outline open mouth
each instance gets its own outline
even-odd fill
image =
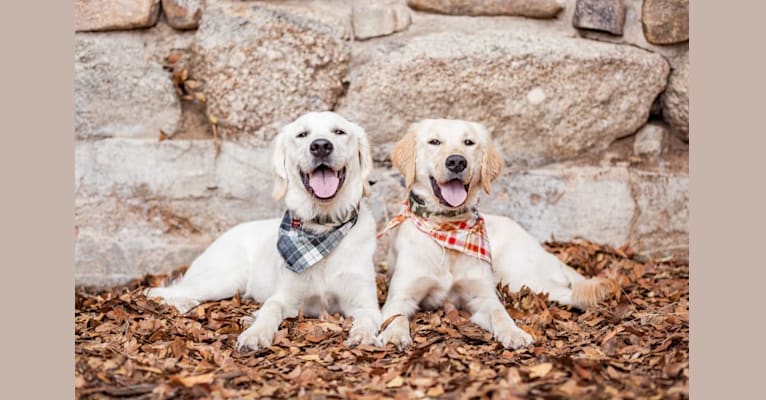
[[[337,193],[341,187],[345,179],[346,173],[346,168],[336,171],[326,165],[322,164],[309,174],[305,173],[301,170],[301,175],[302,181],[307,191],[311,193],[315,197],[319,199],[326,200],[333,198]]]
[[[465,184],[459,179],[453,179],[443,183],[438,183],[433,177],[429,177],[434,195],[440,200],[440,202],[444,205],[455,208],[460,207],[466,201],[469,184]]]

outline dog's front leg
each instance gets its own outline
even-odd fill
[[[394,273],[389,289],[388,297],[382,311],[382,318],[384,322],[396,316],[379,335],[377,341],[379,345],[384,346],[389,343],[393,343],[401,350],[409,346],[412,342],[409,330],[409,319],[418,309],[419,304],[438,283],[435,279],[428,277],[410,277],[400,274]]]
[[[507,312],[497,296],[492,282],[481,279],[463,279],[455,283],[453,289],[463,301],[467,308],[472,314],[471,321],[492,333],[495,339],[502,343],[503,347],[516,349],[534,343],[533,337],[518,327]]]
[[[366,345],[374,344],[376,341],[376,335],[379,327],[382,321],[380,309],[378,304],[376,287],[373,275],[367,278],[359,276],[348,276],[340,282],[343,282],[345,287],[338,293],[339,303],[343,314],[352,317],[353,321],[346,344],[350,346],[361,344]],[[372,270],[375,267],[370,266]]]
[[[265,301],[262,306],[254,315],[255,319],[251,326],[241,333],[237,341],[237,349],[242,349],[249,348],[255,350],[267,347],[271,345],[281,323],[283,319],[297,316],[299,305],[297,299],[293,296],[284,296],[279,292]]]

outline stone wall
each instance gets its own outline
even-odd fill
[[[281,126],[308,110],[334,110],[363,126],[371,137],[376,165],[371,205],[379,223],[397,210],[403,194],[400,175],[390,168],[388,153],[408,123],[427,116],[476,120],[489,126],[506,159],[506,170],[482,205],[483,210],[512,216],[540,240],[582,238],[618,246],[627,245],[641,255],[688,258],[688,0],[503,0],[475,2],[462,0],[294,1],[75,0],[76,283],[86,285],[108,285],[187,264],[224,230],[242,221],[279,215],[281,207],[270,199],[269,142]]]

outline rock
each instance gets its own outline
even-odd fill
[[[208,113],[218,118],[219,132],[227,136],[254,135],[264,143],[268,142],[280,127],[306,112],[332,109],[338,98],[344,92],[343,79],[347,72],[351,48],[344,38],[348,34],[344,24],[350,23],[350,13],[341,15],[308,6],[294,5],[282,7],[278,4],[248,3],[216,3],[208,4],[197,34],[198,41],[194,47],[193,75],[204,83],[204,91],[208,99]]]
[[[261,199],[257,193],[252,193],[250,200],[230,197],[222,193],[211,192],[205,197],[178,199],[142,197],[127,198],[113,195],[87,195],[79,192],[75,202],[75,222],[77,230],[75,257],[76,275],[114,275],[119,279],[127,280],[148,273],[166,272],[183,265],[187,265],[213,241],[228,229],[241,222],[280,215],[281,206],[268,199]],[[98,276],[82,277],[89,281],[97,280]]]
[[[650,43],[659,44],[670,44],[688,41],[689,37],[689,0],[644,0],[642,10],[642,23],[645,37]]]
[[[678,134],[687,142],[689,139],[689,106],[688,77],[689,59],[688,52],[686,52],[673,62],[674,67],[670,75],[667,86],[663,94],[662,99],[663,108],[662,111],[663,118],[673,129]]]
[[[567,241],[581,238],[614,246],[628,245],[642,255],[653,257],[675,256],[681,259],[688,259],[688,163],[670,168],[651,166],[647,168],[631,168],[620,164],[598,165],[569,162],[531,170],[509,176],[503,176],[494,186],[498,190],[483,201],[481,208],[487,212],[510,216],[518,222],[540,241],[554,239]]]
[[[656,258],[673,257],[684,260],[688,260],[689,254],[689,189],[688,164],[685,171],[667,172],[659,170],[651,171],[636,170],[631,173],[631,181],[638,211],[633,226],[630,243],[632,248],[640,254]]]
[[[160,0],[75,0],[74,9],[75,32],[92,31],[123,30],[141,28],[147,28],[155,25],[158,19],[160,8]]]
[[[493,194],[482,202],[481,208],[485,212],[509,216],[515,220],[539,240],[572,240],[578,238],[619,246],[627,243],[631,232],[630,222],[636,210],[629,182],[629,170],[625,167],[606,167],[571,164],[550,166],[501,177],[493,186]]]
[[[377,225],[376,232],[380,232],[386,225],[389,219],[396,215],[400,210],[405,194],[403,178],[397,171],[391,168],[375,168],[372,172],[369,179],[375,183],[371,187],[371,196],[367,201]],[[377,245],[374,257],[375,263],[386,262],[391,235],[386,234],[377,239]]]
[[[493,185],[491,195],[481,197],[480,208],[482,212],[508,216],[519,223],[540,241],[585,239],[618,247],[627,244],[641,255],[663,257],[671,255],[688,260],[688,160],[668,166],[661,163],[668,160],[638,168],[628,167],[626,163],[610,163],[576,160],[502,175]],[[380,231],[388,220],[399,212],[405,193],[400,175],[394,170],[380,169],[372,173],[376,183],[373,187],[370,201]],[[389,237],[383,236],[379,241],[376,260],[385,261]]]
[[[621,5],[624,9],[624,23],[622,27],[622,33],[618,35],[605,31],[577,28],[573,23],[576,7],[578,0],[562,0],[564,8],[555,21],[550,22],[561,30],[567,31],[571,35],[592,40],[623,45],[632,45],[661,55],[669,59],[688,48],[688,42],[671,45],[658,45],[648,42],[645,37],[641,20],[643,2],[639,0],[621,1]]]
[[[620,36],[623,34],[623,28],[625,21],[625,7],[622,0],[577,0],[573,20],[573,26],[577,28],[595,30],[607,32]]]
[[[216,159],[213,143],[209,140],[169,140],[163,141],[114,138],[76,144],[75,165],[75,222],[78,233],[76,241],[76,274],[78,284],[120,283],[145,273],[168,271],[191,262],[205,247],[227,229],[243,221],[278,216],[282,206],[271,199],[270,149],[244,143],[222,142],[220,157]]]
[[[160,198],[176,199],[210,195],[207,188],[216,186],[214,150],[210,141],[179,141],[171,140],[160,142],[158,140],[110,139],[91,142],[78,142],[75,147],[75,190],[85,194],[112,195],[128,198]]]
[[[167,20],[168,24],[174,28],[182,30],[193,29],[197,28],[202,15],[204,5],[202,0],[162,0],[162,8]]]
[[[408,4],[413,8],[417,10],[440,13],[443,14],[476,16],[487,15],[508,15],[521,16],[535,18],[555,18],[562,8],[561,4],[555,0],[486,0],[482,1],[458,0],[408,0]]]
[[[386,35],[406,29],[411,23],[411,14],[409,8],[404,4],[396,0],[383,0],[374,2],[362,1],[358,1],[354,2],[352,14],[352,21],[354,32],[355,39],[366,39]]]
[[[388,219],[398,212],[405,196],[404,185],[404,181],[399,172],[391,168],[375,168],[369,179],[375,183],[371,187],[371,194],[369,201],[373,215],[378,225],[379,230],[383,228]]]
[[[365,127],[373,145],[376,160],[386,160],[392,146],[404,133],[409,123],[427,117],[459,118],[481,122],[491,129],[508,162],[523,165],[537,165],[602,150],[617,138],[632,134],[647,121],[651,104],[665,86],[669,67],[663,57],[639,49],[573,38],[543,37],[523,32],[484,31],[476,33],[436,33],[385,43],[371,49],[364,57],[367,61],[353,70],[347,95],[339,103],[338,112]]]
[[[161,130],[167,133],[173,133],[178,125],[181,113],[181,107],[169,74],[162,67],[157,56],[149,42],[154,40],[154,36],[140,35],[124,32],[104,33],[75,33],[75,133],[79,139],[92,139],[110,137],[158,138]]]
[[[218,188],[198,195],[157,192],[170,187],[149,181],[185,180],[184,173],[169,170],[183,170],[195,160],[204,165],[213,148],[209,141],[187,141],[162,150],[170,155],[161,164],[159,177],[134,178],[131,183],[122,178],[118,184],[106,187],[144,187],[136,191],[87,191],[80,185],[75,203],[76,241],[76,284],[117,284],[147,273],[165,272],[189,263],[227,228],[244,221],[279,216],[283,206],[272,201],[262,185],[271,186],[270,180],[259,164],[269,159],[260,150],[233,143],[225,143],[218,163],[210,178]],[[640,254],[657,257],[674,256],[688,260],[688,165],[633,167],[617,163],[608,164],[577,160],[504,175],[494,183],[491,196],[482,195],[481,211],[512,217],[540,241],[585,239],[616,246],[629,245]],[[372,197],[366,200],[380,228],[399,211],[405,194],[400,174],[392,169],[376,168],[372,175]],[[124,148],[129,153],[139,153],[137,144],[125,145],[132,140],[108,139],[114,148]],[[389,238],[384,236],[379,239],[375,257],[378,262],[385,260]],[[225,180],[251,182],[238,190]],[[181,157],[177,151],[192,142],[197,142]],[[157,158],[159,153],[151,151],[145,143],[148,157]],[[198,175],[197,171],[188,171],[189,176]]]
[[[175,131],[181,117],[181,105],[168,72],[162,69],[162,65],[152,58],[156,55],[146,43],[154,37],[123,32],[108,33],[75,33],[75,135],[80,139],[95,139],[109,137],[158,138],[161,130],[168,134]]]
[[[118,236],[106,235],[97,231],[81,230],[75,242],[75,284],[79,286],[87,286],[104,287],[122,284],[148,273],[153,274],[168,272],[189,263],[212,242],[213,238],[181,237],[174,237],[166,235],[150,236],[141,230],[131,230]]]
[[[634,140],[634,154],[641,156],[646,156],[655,157],[660,155],[662,151],[662,145],[663,139],[667,130],[664,124],[649,122],[636,133]]]
[[[226,141],[222,143],[220,156],[216,160],[214,146],[211,140],[165,140],[108,139],[92,142],[78,142],[75,148],[75,191],[84,195],[119,196],[125,198],[158,199],[168,199],[172,200],[218,196],[270,203],[271,175],[269,162],[271,154],[269,149],[246,144]]]

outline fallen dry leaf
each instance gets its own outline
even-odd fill
[[[531,379],[545,377],[551,370],[553,366],[551,363],[541,363],[528,368],[529,376]]]
[[[385,330],[390,324],[395,319],[403,315],[401,314],[394,314],[385,320],[381,325],[380,329],[379,329],[381,332]]]
[[[426,392],[426,396],[433,397],[437,397],[442,395],[445,393],[444,389],[441,384],[431,388]]]
[[[689,327],[688,265],[667,260],[637,260],[630,251],[586,242],[570,243],[546,243],[548,250],[582,273],[613,278],[622,284],[622,294],[588,313],[548,301],[546,295],[536,294],[526,288],[514,293],[500,287],[499,296],[518,325],[537,339],[532,347],[515,350],[504,349],[487,332],[470,322],[470,315],[451,306],[431,312],[417,312],[411,319],[412,347],[402,352],[391,346],[379,348],[373,346],[349,347],[345,345],[352,320],[338,314],[324,315],[324,319],[299,317],[283,321],[272,347],[257,351],[236,351],[236,336],[248,326],[239,322],[260,307],[254,301],[238,297],[207,303],[183,316],[174,309],[146,299],[140,291],[178,277],[186,267],[167,275],[146,276],[119,287],[99,291],[77,288],[75,294],[75,396],[80,399],[126,398],[206,398],[215,399],[282,398],[478,398],[643,398],[688,399],[689,365],[688,331]],[[384,301],[387,294],[387,281],[382,267],[377,277],[379,300]]]
[[[195,376],[183,377],[179,376],[177,377],[171,378],[171,381],[176,381],[187,387],[191,387],[195,385],[202,384],[207,384],[212,383],[215,378],[215,373],[209,373]]]
[[[396,377],[389,381],[386,385],[386,387],[391,388],[395,388],[400,387],[403,385],[404,381],[402,377],[398,375]]]

